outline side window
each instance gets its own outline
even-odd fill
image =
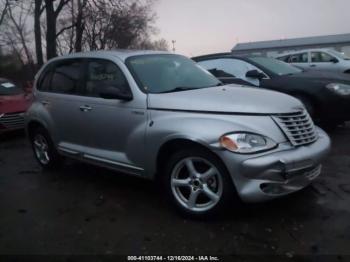
[[[41,76],[38,81],[37,89],[40,91],[48,91],[50,90],[50,86],[51,82],[52,74],[51,70],[46,70]]]
[[[127,81],[123,73],[118,66],[114,63],[107,60],[98,59],[94,60],[88,60],[86,81],[85,90],[85,95],[94,97],[98,97],[103,90],[107,88],[114,88],[118,89],[123,93],[130,93],[130,89]]]
[[[277,58],[277,59],[288,63],[290,59],[290,56],[288,55],[286,56],[285,56]]]
[[[77,94],[78,92],[79,84],[81,77],[82,62],[79,60],[68,60],[61,63],[57,64],[53,70],[52,76],[51,89],[50,91],[55,93],[70,94]]]
[[[243,80],[252,84],[256,86],[259,86],[260,81],[257,79],[248,78],[246,75],[248,71],[255,70],[259,72],[263,73],[261,70],[253,65],[242,60],[231,58],[225,58],[221,59],[216,59],[204,61],[199,62],[199,66],[200,65],[211,73],[218,78],[221,78],[222,81],[225,78],[237,78]]]
[[[308,53],[301,53],[299,54],[295,54],[290,56],[289,61],[289,63],[308,63]]]
[[[261,70],[254,66],[242,60],[234,59],[228,58],[230,59],[216,59],[204,61],[199,62],[199,64],[207,70],[211,72],[214,76],[219,77],[233,77],[243,79],[247,78],[246,77],[246,73],[251,70],[257,70],[261,73]]]
[[[332,61],[333,57],[330,55],[324,52],[312,52],[311,55],[311,59],[313,63],[324,63],[328,62],[328,63]]]

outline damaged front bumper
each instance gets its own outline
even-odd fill
[[[260,202],[272,199],[298,191],[307,186],[321,174],[322,167],[321,162],[328,153],[330,149],[331,142],[327,134],[322,129],[316,128],[320,138],[315,142],[308,145],[297,147],[293,147],[288,143],[280,144],[277,150],[270,153],[257,156],[241,156],[239,162],[233,161],[228,152],[223,153],[222,157],[230,173],[239,195],[244,202]]]

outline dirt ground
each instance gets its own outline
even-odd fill
[[[325,162],[322,176],[309,187],[300,192],[279,200],[257,205],[246,205],[242,208],[229,210],[225,216],[211,221],[193,221],[182,218],[170,207],[159,191],[154,183],[77,162],[68,162],[60,172],[43,172],[34,159],[28,143],[23,133],[0,136],[0,254],[64,254],[68,255],[83,254],[153,255],[157,254],[178,255],[194,255],[198,254],[215,255],[260,255],[278,255],[286,259],[301,255],[333,255],[336,260],[345,261],[350,255],[350,125],[340,128],[331,134],[333,145],[332,152]]]

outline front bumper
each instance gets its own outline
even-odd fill
[[[327,134],[322,129],[316,128],[320,138],[315,142],[309,145],[297,147],[293,147],[288,143],[282,144],[273,152],[257,155],[239,155],[235,154],[235,161],[232,157],[232,153],[226,151],[222,152],[221,156],[225,163],[230,173],[239,195],[244,202],[260,202],[273,199],[285,195],[295,192],[307,186],[321,174],[321,162],[328,153],[330,149],[331,142]]]

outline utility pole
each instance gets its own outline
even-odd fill
[[[174,54],[176,50],[175,46],[176,40],[172,40],[173,48],[173,49]]]

